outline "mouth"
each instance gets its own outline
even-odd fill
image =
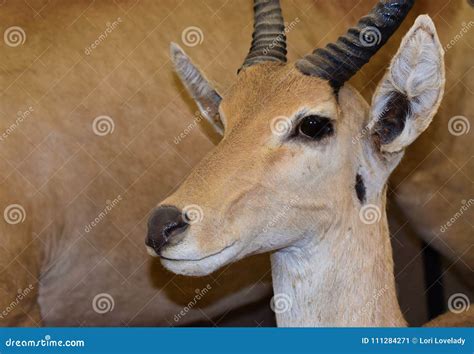
[[[191,259],[183,258],[172,258],[157,254],[155,250],[151,247],[147,245],[146,244],[147,253],[153,257],[158,257],[164,260],[170,261],[181,262],[198,262],[218,255],[224,252],[228,249],[235,245],[236,241],[234,241],[234,242],[218,251],[204,256],[200,258]]]
[[[238,252],[237,241],[235,241],[216,252],[197,258],[175,258],[169,255],[159,255],[162,265],[170,271],[176,274],[191,276],[204,276],[210,274],[225,265],[233,261]]]
[[[232,247],[236,242],[235,240],[234,242],[218,251],[202,257],[201,258],[191,259],[186,259],[172,258],[164,256],[161,256],[162,259],[170,261],[187,262],[196,262],[204,260],[218,255],[224,252],[228,249]]]

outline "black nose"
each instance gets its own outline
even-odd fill
[[[152,247],[158,255],[162,249],[171,239],[176,239],[176,236],[182,233],[189,225],[183,218],[182,213],[179,209],[173,206],[161,206],[153,211],[148,221],[148,231],[146,241],[146,245]]]

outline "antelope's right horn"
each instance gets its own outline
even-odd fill
[[[414,4],[414,0],[380,0],[368,15],[361,18],[356,26],[349,29],[347,33],[339,38],[335,43],[330,43],[324,48],[318,48],[312,53],[297,61],[296,66],[303,74],[320,77],[329,81],[336,90],[339,88],[357,72],[361,67],[367,63],[370,59],[387,41],[403,21]]]
[[[251,47],[247,56],[242,66],[239,70],[261,62],[269,61],[286,62],[286,43],[285,28],[281,11],[279,0],[254,0],[254,31],[252,37]]]

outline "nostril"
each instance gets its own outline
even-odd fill
[[[169,238],[182,232],[189,224],[182,220],[183,221],[176,222],[172,222],[168,224],[165,225],[162,232],[164,233],[165,237]]]
[[[182,213],[179,209],[173,206],[161,206],[153,211],[148,221],[148,232],[146,240],[146,245],[152,247],[158,255],[161,250],[171,239],[176,238],[177,235],[182,233],[189,225],[183,218]]]

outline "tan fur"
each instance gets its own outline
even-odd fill
[[[278,326],[405,326],[396,296],[392,255],[385,209],[386,182],[390,174],[400,161],[405,148],[426,129],[440,104],[445,85],[443,53],[434,25],[428,16],[420,16],[406,35],[386,74],[380,83],[372,103],[371,116],[367,116],[369,109],[361,96],[347,85],[336,96],[327,81],[301,74],[290,64],[258,64],[242,71],[220,105],[220,114],[224,124],[224,137],[217,147],[202,160],[176,192],[161,203],[186,210],[189,205],[197,206],[201,215],[198,221],[191,223],[178,242],[169,242],[160,251],[161,263],[171,271],[185,275],[206,275],[230,263],[252,254],[272,251],[272,272],[275,297],[283,296],[287,302],[285,311],[276,311]],[[385,123],[379,120],[380,112],[393,110],[385,95],[395,91],[407,96],[410,106],[403,130],[387,148],[375,135],[374,125]],[[330,118],[335,133],[317,141],[302,137],[298,130],[302,117],[315,116]],[[366,191],[363,201],[357,197],[354,188],[356,175],[362,175]],[[283,132],[276,131],[274,122],[281,119],[287,126]],[[370,208],[376,221],[366,222],[366,208]],[[369,128],[355,143],[353,137],[363,127]],[[433,76],[428,84],[419,81],[428,71]],[[283,217],[269,227],[268,221],[277,215]],[[374,299],[378,291],[383,293]]]
[[[0,236],[2,241],[0,245],[0,311],[16,300],[18,290],[33,285],[34,291],[0,321],[0,325],[150,325],[173,326],[190,324],[196,321],[223,323],[226,314],[234,308],[260,301],[271,293],[268,256],[247,260],[216,275],[190,281],[166,271],[159,262],[148,258],[143,248],[147,215],[159,199],[163,198],[181,181],[191,168],[213,145],[198,126],[177,145],[173,140],[193,121],[195,108],[184,100],[185,92],[177,88],[177,81],[168,58],[168,47],[171,39],[180,40],[184,24],[199,14],[200,18],[210,17],[207,9],[190,10],[196,3],[122,1],[118,2],[28,2],[8,1],[1,6],[2,32],[9,26],[20,25],[27,34],[25,45],[14,48],[1,45],[0,86],[3,94],[0,98],[0,130],[2,134],[15,120],[18,112],[33,107],[34,111],[5,141],[0,142]],[[91,127],[94,118],[105,113],[116,122],[113,134],[101,137],[94,134]],[[17,202],[26,209],[26,219],[22,224],[8,225],[3,218],[4,208]],[[98,314],[92,308],[93,298],[100,293],[108,293],[115,299],[113,312]],[[124,21],[88,57],[83,51],[106,29],[106,24],[119,18]],[[123,199],[99,225],[87,234],[84,229],[119,193]],[[213,289],[177,323],[174,318],[195,296],[195,290],[204,288],[209,283]],[[173,17],[167,17],[167,11],[173,11]],[[246,323],[254,324],[253,315]]]
[[[275,116],[290,117],[303,106],[311,110],[324,108],[327,113],[337,116],[337,105],[332,90],[326,82],[302,75],[291,66],[281,66],[277,64],[265,64],[245,70],[238,78],[234,86],[227,93],[221,107],[225,123],[226,133],[222,142],[207,156],[200,162],[176,193],[161,203],[183,208],[189,204],[196,204],[203,208],[205,221],[194,225],[192,232],[209,236],[194,238],[201,256],[216,252],[229,245],[243,223],[252,228],[248,237],[258,234],[269,220],[268,215],[276,214],[281,206],[288,201],[288,196],[298,192],[299,187],[293,180],[306,178],[314,172],[309,170],[302,175],[295,169],[295,175],[287,175],[291,166],[305,163],[305,159],[302,153],[305,149],[304,143],[287,146],[271,135],[270,127]],[[279,103],[289,97],[293,98],[283,109]],[[182,258],[193,258],[192,254],[186,255],[182,254]],[[272,161],[272,169],[268,169],[267,161]],[[349,125],[355,127],[357,123],[347,121]],[[249,215],[247,210],[254,210]],[[162,255],[167,256],[166,249]],[[316,90],[319,94],[313,95]]]
[[[198,204],[203,211],[203,220],[190,226],[183,240],[162,250],[162,263],[173,272],[189,275],[204,275],[247,255],[267,251],[277,251],[272,257],[272,270],[275,294],[283,293],[291,299],[292,309],[276,315],[279,326],[399,326],[405,324],[397,303],[393,273],[393,264],[385,214],[381,215],[381,224],[366,226],[359,219],[360,203],[355,196],[354,181],[359,161],[353,157],[362,154],[363,144],[351,146],[351,138],[359,128],[367,124],[368,107],[360,95],[348,86],[342,89],[337,103],[329,84],[317,78],[304,76],[290,65],[260,64],[245,70],[224,99],[221,108],[225,123],[225,138],[197,167],[173,195],[164,200],[162,204],[184,208],[190,204]],[[320,142],[293,142],[281,137],[275,137],[271,129],[273,118],[283,115],[289,119],[302,110],[323,114],[333,119],[337,137]],[[381,212],[385,207],[383,185],[399,157],[388,157],[384,163],[368,162],[373,168],[367,182],[375,186],[369,191],[368,202],[376,204]],[[283,218],[266,230],[269,221],[284,209]],[[372,294],[382,289],[385,294],[375,303],[371,303]],[[284,96],[293,98],[284,107],[280,103]],[[330,186],[341,186],[336,194]],[[328,295],[338,293],[337,299]],[[366,312],[359,311],[367,305]]]

